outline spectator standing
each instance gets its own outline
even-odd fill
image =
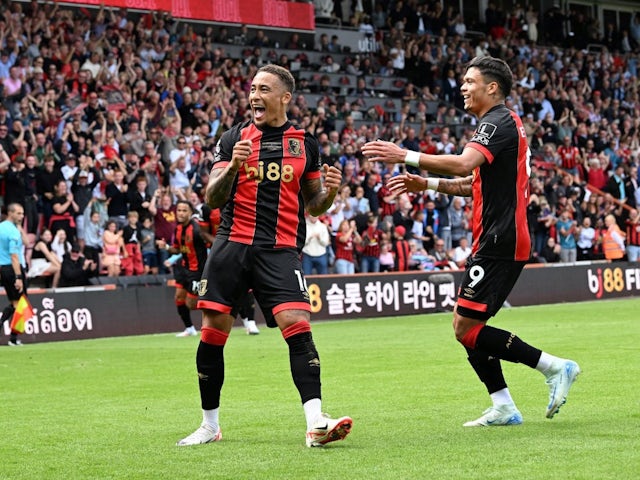
[[[83,213],[84,217],[83,223],[84,227],[84,232],[80,241],[85,258],[92,260],[98,267],[98,273],[101,265],[100,256],[103,250],[103,239],[104,231],[103,224],[100,212],[92,208],[94,202],[92,200]]]
[[[393,233],[392,250],[394,258],[394,271],[409,271],[411,264],[411,250],[409,242],[406,239],[406,228],[402,225],[397,225],[392,231]]]
[[[437,230],[435,230],[436,235],[444,241],[445,250],[448,251],[453,247],[451,222],[450,217],[450,207],[454,197],[437,192],[434,199],[436,209],[438,214],[437,217]]]
[[[312,275],[314,270],[318,274],[328,274],[328,256],[327,249],[331,244],[331,237],[328,229],[324,222],[320,221],[318,217],[308,214],[306,217],[306,235],[305,244],[302,250],[302,261],[303,271],[305,275]]]
[[[576,234],[577,222],[571,218],[565,208],[561,213],[556,223],[556,228],[561,249],[560,254],[561,263],[572,263],[576,261],[577,257]]]
[[[107,184],[105,192],[108,204],[107,210],[110,221],[116,222],[118,229],[122,229],[127,222],[127,215],[129,210],[128,199],[128,186],[124,181],[124,173],[120,170],[116,170],[113,174],[113,181]]]
[[[531,247],[526,215],[529,175],[528,163],[530,155],[525,132],[519,117],[505,106],[505,100],[512,90],[513,73],[505,61],[491,57],[476,57],[467,65],[461,89],[465,109],[478,118],[478,128],[460,155],[429,155],[406,151],[391,142],[375,141],[365,144],[361,152],[371,160],[392,163],[408,163],[427,171],[443,175],[456,175],[463,178],[445,179],[425,178],[408,174],[398,176],[389,186],[398,193],[423,191],[428,188],[456,195],[473,196],[474,222],[474,249],[462,279],[454,312],[454,330],[456,338],[466,349],[469,362],[487,389],[493,405],[478,418],[463,424],[468,427],[522,424],[522,417],[510,395],[499,360],[522,363],[541,372],[546,377],[550,392],[546,418],[552,418],[564,403],[570,387],[581,370],[575,362],[552,356],[527,344],[512,333],[487,325],[488,319],[499,311],[530,256]],[[476,276],[482,271],[482,279]]]
[[[340,274],[355,274],[355,246],[361,242],[361,238],[357,230],[355,220],[351,220],[343,219],[339,225],[336,234],[336,248],[335,273]]]
[[[640,207],[640,185],[638,181],[638,168],[635,164],[629,165],[629,172],[625,180],[625,195],[627,199],[627,205],[633,208]]]
[[[605,258],[612,261],[618,261],[623,259],[625,252],[625,241],[624,236],[617,224],[616,218],[612,213],[605,216],[604,222],[606,229],[603,235],[602,248]]]
[[[349,200],[354,217],[361,215],[366,215],[370,213],[370,208],[369,201],[364,195],[364,189],[361,185],[357,185],[355,189],[355,195],[349,198]]]
[[[463,199],[459,197],[454,197],[448,210],[451,229],[451,248],[458,247],[460,239],[467,236],[468,228],[468,223],[463,206]]]
[[[397,198],[397,208],[392,216],[392,221],[394,226],[402,226],[405,230],[403,237],[408,240],[412,238],[412,229],[414,221],[411,215],[412,203],[406,194]]]
[[[53,213],[53,201],[55,194],[55,187],[61,180],[65,181],[59,169],[55,168],[55,157],[50,154],[44,156],[43,163],[44,167],[40,172],[37,178],[37,192],[42,202],[43,216],[45,225],[49,225],[50,218]]]
[[[75,201],[72,193],[67,191],[67,184],[65,180],[59,180],[54,189],[55,194],[52,200],[52,214],[50,218],[48,228],[56,233],[60,228],[64,230],[66,234],[66,238],[71,241],[75,240],[76,232],[75,216],[79,211],[79,207]]]
[[[169,257],[168,247],[172,242],[174,232],[177,224],[176,219],[176,208],[173,202],[172,195],[163,189],[159,189],[154,193],[149,206],[149,213],[153,215],[154,221],[156,242],[158,253],[158,262],[161,274],[169,272],[164,264]]]
[[[379,207],[379,216],[381,223],[385,222],[390,224],[394,223],[392,217],[397,207],[397,195],[390,190],[387,185],[392,176],[391,173],[384,173],[382,178],[383,182],[377,192]]]
[[[360,269],[360,273],[376,273],[380,271],[380,265],[381,245],[384,238],[384,234],[378,227],[378,218],[374,215],[369,215],[367,221],[367,227],[363,232],[361,236],[362,240],[361,244],[362,248],[361,256]]]
[[[158,258],[156,250],[155,233],[152,219],[148,216],[144,216],[142,222],[142,227],[141,231],[142,239],[141,248],[145,274],[158,274]]]
[[[128,212],[127,217],[127,223],[122,230],[123,236],[124,247],[127,254],[126,262],[123,262],[122,268],[124,275],[130,276],[133,275],[140,275],[144,273],[144,269],[141,249],[142,237],[141,227],[139,224],[139,215],[137,211],[133,210]]]
[[[587,178],[586,179],[588,184],[596,188],[601,190],[605,189],[608,181],[607,169],[609,164],[607,156],[602,153],[587,160],[583,164],[587,174]]]
[[[596,233],[592,225],[591,217],[585,216],[583,219],[581,224],[577,231],[577,239],[576,243],[577,249],[577,261],[591,260],[593,259],[594,243],[596,239]]]
[[[7,204],[18,203],[24,207],[26,192],[25,178],[24,171],[26,167],[25,159],[21,157],[17,157],[8,167],[5,173],[4,194],[4,202]]]
[[[327,212],[328,215],[331,220],[332,235],[336,235],[343,220],[348,220],[351,218],[352,214],[350,199],[350,189],[348,185],[343,185],[334,199],[332,206]]]
[[[23,203],[25,214],[25,218],[26,232],[33,235],[37,234],[39,223],[37,185],[37,180],[39,172],[37,165],[37,160],[34,154],[28,154],[25,161],[25,168],[21,171],[24,185],[24,198]]]
[[[563,139],[563,144],[557,148],[557,153],[560,159],[560,167],[573,176],[578,175],[578,165],[583,162],[578,147],[572,145],[570,136],[565,136]]]
[[[128,189],[128,196],[129,210],[138,212],[139,218],[143,218],[150,215],[149,208],[151,201],[151,195],[148,190],[148,184],[146,176],[137,176],[134,181],[134,188]]]
[[[85,218],[84,214],[86,209],[92,202],[93,196],[93,192],[100,179],[97,169],[91,167],[87,169],[78,169],[75,174],[72,180],[71,191],[75,202],[78,207],[78,211],[75,214],[74,220],[76,224],[76,238],[82,249],[84,245],[84,238],[85,228],[84,224]]]
[[[640,215],[637,209],[635,208],[630,210],[628,218],[626,220],[626,244],[627,260],[630,262],[637,262],[640,257]]]

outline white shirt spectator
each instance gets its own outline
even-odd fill
[[[327,226],[322,222],[317,220],[317,217],[307,217],[306,222],[306,237],[305,244],[302,250],[304,254],[314,257],[318,257],[327,253],[327,247],[330,243],[330,235]]]

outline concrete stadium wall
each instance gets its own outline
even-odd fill
[[[182,327],[173,302],[174,288],[165,285],[122,289],[99,287],[31,291],[30,297],[35,313],[22,337],[25,343],[30,343],[173,332],[180,331]],[[306,278],[313,312],[312,319],[317,321],[433,313],[452,310],[462,272],[408,272],[345,276],[338,275],[310,276]],[[524,270],[508,301],[514,306],[546,304],[639,296],[640,288],[640,263],[586,263],[576,265],[530,266]],[[9,333],[8,322],[3,326],[5,335]],[[198,327],[198,314],[194,312],[193,317]],[[258,321],[262,322],[263,318],[258,309]]]

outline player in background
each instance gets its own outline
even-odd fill
[[[201,278],[207,255],[206,241],[201,234],[198,222],[192,218],[193,210],[191,203],[185,200],[179,200],[176,204],[176,219],[177,223],[175,231],[173,244],[168,249],[170,254],[182,253],[182,259],[174,264],[174,276],[176,284],[175,301],[180,316],[186,328],[176,336],[180,337],[195,336],[197,332],[192,322],[190,312],[196,308],[199,283]]]
[[[372,161],[410,165],[432,173],[462,177],[451,180],[423,177],[407,173],[390,179],[389,188],[397,194],[422,191],[428,188],[445,194],[473,196],[473,247],[462,279],[454,312],[453,326],[456,338],[466,349],[469,361],[490,395],[493,405],[478,418],[463,424],[468,427],[481,426],[516,425],[523,423],[522,416],[511,396],[502,372],[501,360],[524,364],[543,373],[549,388],[549,399],[545,416],[551,419],[565,402],[570,388],[581,370],[575,362],[553,356],[525,343],[513,333],[486,325],[487,321],[499,311],[530,257],[531,245],[527,222],[528,191],[530,168],[530,154],[525,130],[519,117],[505,106],[505,99],[512,87],[512,72],[504,60],[489,57],[476,57],[468,64],[461,88],[465,109],[478,117],[478,127],[460,155],[431,155],[405,150],[391,142],[375,141],[363,145],[362,153]]]

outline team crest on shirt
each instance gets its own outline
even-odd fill
[[[207,292],[208,281],[209,280],[203,279],[199,282],[198,289],[198,295],[200,296],[204,296]]]
[[[302,153],[300,141],[297,139],[288,139],[288,153],[294,156],[300,156]]]
[[[489,141],[497,131],[497,126],[488,122],[484,122],[479,125],[470,141],[473,142],[479,143],[485,146],[489,144]]]

